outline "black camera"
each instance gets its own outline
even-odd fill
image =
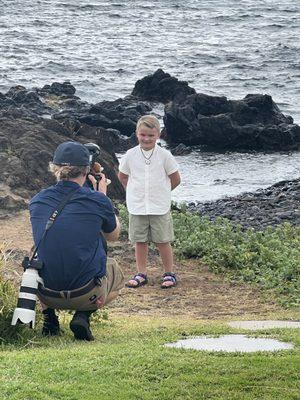
[[[43,262],[38,260],[39,259],[34,258],[32,259],[27,256],[23,258],[22,265],[24,271],[29,268],[32,268],[37,270],[41,270],[43,266]]]
[[[99,169],[99,163],[95,164],[96,162],[96,158],[99,156],[100,152],[100,147],[97,145],[93,143],[87,143],[83,145],[88,149],[90,156],[90,172],[89,174],[93,176],[96,179],[97,185],[102,178],[101,175],[101,166]],[[91,181],[87,178],[86,183],[93,190],[93,186]]]
[[[100,153],[100,147],[97,145],[93,143],[87,143],[83,145],[88,149],[90,156],[90,166],[92,167],[94,164],[97,157]]]

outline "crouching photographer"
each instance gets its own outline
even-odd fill
[[[30,215],[34,240],[37,251],[37,259],[43,264],[39,274],[44,283],[39,283],[37,294],[42,304],[43,309],[44,323],[42,333],[46,335],[54,335],[59,334],[59,321],[54,309],[63,309],[76,310],[70,323],[70,327],[76,339],[93,340],[89,320],[92,313],[107,304],[117,296],[119,291],[123,286],[123,274],[115,260],[106,257],[106,240],[113,241],[117,240],[120,232],[120,225],[112,204],[110,200],[106,195],[107,181],[104,174],[99,171],[99,180],[95,179],[94,174],[89,176],[92,159],[89,149],[80,143],[68,141],[59,145],[55,152],[53,162],[49,164],[51,172],[56,176],[57,184],[46,189],[34,196],[30,203]],[[92,183],[93,189],[87,187],[86,182],[88,175]]]

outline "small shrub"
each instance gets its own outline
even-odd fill
[[[14,309],[16,305],[16,292],[12,282],[5,279],[3,271],[4,265],[4,255],[1,251],[0,260],[0,342],[2,343],[6,341],[10,337],[12,333],[11,325],[11,321]]]
[[[120,221],[122,225],[122,234],[126,235],[128,234],[129,218],[128,212],[126,206],[122,204],[120,204],[118,205],[119,215]]]
[[[185,211],[180,210],[173,213],[175,236],[175,249],[178,255],[184,257],[201,257],[215,272],[224,272],[236,279],[248,282],[253,282],[267,289],[273,289],[280,297],[280,302],[287,306],[300,306],[300,227],[293,227],[289,224],[283,224],[275,228],[268,228],[263,231],[258,232],[251,229],[243,232],[239,226],[235,227],[227,220],[220,218],[213,222]]]
[[[34,335],[34,331],[23,325],[11,326],[12,316],[17,303],[18,291],[15,287],[12,281],[6,279],[4,275],[4,269],[6,257],[5,254],[5,246],[3,243],[0,247],[0,344],[24,344],[28,342]]]

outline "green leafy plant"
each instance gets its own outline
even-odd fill
[[[294,227],[286,223],[274,228],[270,227],[262,231],[256,231],[249,229],[245,231],[239,226],[232,225],[227,219],[219,218],[213,222],[187,211],[185,207],[179,207],[172,204],[172,214],[174,223],[175,239],[174,246],[177,256],[184,258],[201,258],[213,271],[225,273],[235,280],[254,283],[265,289],[272,289],[278,296],[279,302],[285,306],[300,306],[300,227]],[[120,205],[119,207],[123,230],[128,231],[128,214],[125,205]]]
[[[6,261],[9,256],[6,251],[6,245],[1,243],[0,248],[0,344],[15,344],[17,343],[23,345],[27,343],[31,340],[34,335],[34,331],[23,325],[11,326],[12,316],[17,303],[18,290],[15,286],[11,280],[6,279],[4,272]]]
[[[119,216],[122,226],[122,234],[128,234],[129,218],[128,212],[126,206],[122,204],[119,204],[118,207],[119,212]]]
[[[280,302],[287,306],[300,306],[300,227],[294,227],[286,223],[274,228],[270,227],[262,231],[255,231],[251,229],[243,231],[240,226],[233,226],[228,220],[220,218],[213,222],[185,211],[178,210],[173,212],[174,227],[176,240],[174,244],[177,254],[182,257],[200,257],[213,271],[227,273],[234,279],[249,282],[253,282],[266,289],[273,289],[280,297]]]

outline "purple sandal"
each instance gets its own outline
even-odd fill
[[[162,277],[162,283],[161,288],[163,289],[167,289],[175,287],[177,284],[177,278],[175,274],[176,273],[168,272],[166,273],[164,273]],[[168,286],[163,285],[164,282],[172,282],[172,285],[168,285]]]
[[[139,273],[134,276],[134,277],[130,279],[130,281],[133,280],[138,283],[136,284],[138,285],[133,285],[128,282],[125,285],[126,287],[131,288],[137,288],[147,284],[148,282],[147,275],[142,273]],[[138,278],[142,278],[144,280],[142,280]]]

